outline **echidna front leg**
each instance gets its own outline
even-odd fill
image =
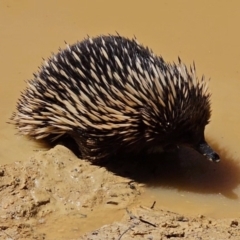
[[[107,144],[106,143],[104,148],[103,146],[105,145],[98,139],[97,139],[81,136],[77,136],[75,135],[71,137],[73,137],[79,148],[80,154],[81,152],[81,157],[90,161],[93,163],[99,163],[107,160],[110,155],[111,155],[111,151],[110,151],[106,148]]]
[[[163,148],[165,152],[177,152],[179,150],[179,146],[175,144],[170,144],[163,147]]]

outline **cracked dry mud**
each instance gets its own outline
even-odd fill
[[[189,217],[166,211],[150,206],[142,206],[138,200],[140,195],[144,192],[145,185],[137,183],[128,178],[116,175],[104,167],[95,166],[88,162],[77,158],[71,151],[59,145],[48,151],[42,151],[33,155],[29,160],[6,165],[0,167],[0,239],[71,239],[197,239],[240,239],[239,219],[211,219],[203,216]]]

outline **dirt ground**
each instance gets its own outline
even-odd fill
[[[146,188],[145,184],[136,182],[125,176],[129,176],[125,169],[115,174],[111,166],[105,167],[95,166],[86,161],[78,159],[68,148],[59,145],[48,151],[40,151],[34,154],[29,160],[1,166],[0,171],[0,239],[38,239],[134,239],[239,239],[240,235],[239,219],[210,219],[201,215],[193,217],[185,216],[162,210],[153,202],[152,206],[142,206],[138,199]],[[118,164],[115,168],[122,168]]]

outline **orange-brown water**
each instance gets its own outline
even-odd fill
[[[30,79],[42,61],[42,57],[46,58],[60,47],[64,47],[64,41],[71,43],[84,38],[87,34],[91,36],[118,32],[122,35],[129,37],[136,36],[140,42],[152,48],[156,54],[160,54],[168,61],[176,61],[179,55],[188,66],[194,60],[196,64],[198,75],[204,74],[211,78],[212,104],[213,111],[212,120],[206,131],[206,135],[221,156],[222,162],[217,165],[208,163],[200,167],[203,171],[199,171],[197,165],[184,166],[178,176],[164,178],[164,184],[151,188],[141,197],[140,202],[150,205],[156,199],[157,207],[188,214],[200,213],[216,217],[240,217],[240,172],[239,168],[240,158],[240,132],[239,123],[240,117],[239,96],[240,82],[240,34],[238,30],[240,19],[239,8],[240,10],[240,1],[156,1],[151,3],[136,1],[118,1],[90,2],[77,0],[73,1],[33,1],[29,0],[15,1],[2,0],[0,4],[0,100],[0,163],[4,164],[29,158],[34,150],[44,149],[43,147],[21,136],[16,136],[14,128],[6,123],[14,110],[17,99],[26,85],[24,80]]]

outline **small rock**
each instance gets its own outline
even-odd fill
[[[0,169],[0,176],[4,176],[4,170],[2,169]]]
[[[238,221],[234,220],[232,221],[231,222],[230,226],[233,227],[237,227],[238,225]]]

